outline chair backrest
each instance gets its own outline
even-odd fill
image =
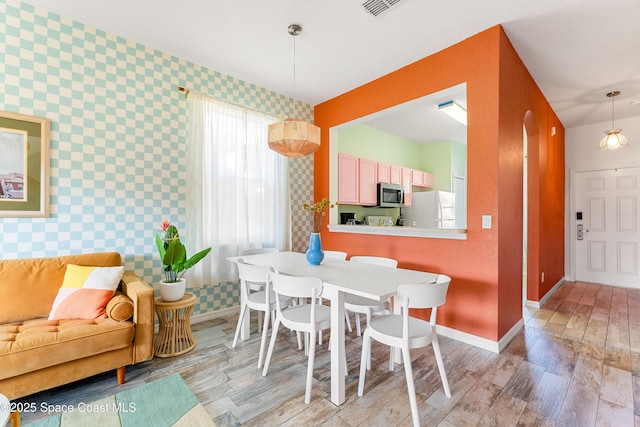
[[[372,264],[380,265],[389,267],[396,268],[398,264],[397,260],[391,258],[374,256],[352,256],[349,261],[358,262]]]
[[[328,257],[338,259],[345,260],[347,256],[347,252],[337,251],[327,250],[323,250],[325,256]]]
[[[240,256],[245,256],[257,254],[268,253],[274,253],[279,252],[279,248],[254,248],[252,249],[248,249],[241,251],[240,252]]]
[[[445,275],[439,275],[435,283],[411,284],[399,285],[397,292],[398,300],[405,306],[409,308],[435,308],[442,305],[446,302],[446,296],[451,279]]]
[[[296,298],[316,298],[321,294],[323,285],[322,280],[316,277],[309,277],[293,276],[282,274],[271,269],[268,274],[268,277],[271,282],[272,288],[274,292],[280,295],[293,297]]]
[[[267,274],[269,271],[269,267],[265,266],[260,266],[246,263],[243,258],[237,259],[237,265],[240,279],[246,282],[257,283],[266,283],[267,279]]]

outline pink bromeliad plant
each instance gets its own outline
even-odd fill
[[[211,248],[205,249],[188,258],[184,244],[180,241],[180,237],[177,227],[173,225],[165,218],[161,224],[161,229],[164,235],[162,238],[156,233],[156,245],[163,264],[163,269],[166,283],[173,283],[177,282],[181,279],[188,269],[192,267],[209,254]]]

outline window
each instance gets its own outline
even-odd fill
[[[268,148],[267,137],[269,124],[275,122],[277,118],[244,108],[219,101],[201,94],[192,92],[189,115],[190,119],[187,164],[187,223],[189,234],[186,238],[188,252],[192,253],[188,244],[193,244],[194,249],[212,246],[212,254],[195,267],[196,282],[215,283],[221,280],[233,280],[235,272],[227,257],[237,255],[241,250],[253,247],[276,247],[282,250],[290,250],[290,221],[287,164],[287,159]],[[201,263],[200,271],[196,270]]]

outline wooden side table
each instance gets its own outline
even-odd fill
[[[196,301],[195,294],[187,293],[180,300],[173,302],[166,302],[159,298],[155,298],[155,308],[159,323],[159,331],[155,346],[155,355],[159,357],[170,357],[186,353],[195,347],[196,342],[192,335],[190,321],[191,314]]]

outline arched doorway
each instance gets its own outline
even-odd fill
[[[522,230],[523,236],[522,240],[523,244],[522,289],[522,307],[526,306],[527,296],[527,262],[528,230],[528,216],[527,212],[528,206],[528,138],[526,127],[523,123],[523,195],[522,199],[523,207],[523,228]]]
[[[533,113],[530,109],[525,113],[523,123],[523,279],[522,283],[523,291],[523,308],[528,302],[537,301],[538,293],[538,283],[539,259],[537,255],[539,251],[539,227],[538,223],[539,213],[539,188],[536,175],[537,168],[528,166],[538,158],[536,152],[538,145],[538,125]]]

